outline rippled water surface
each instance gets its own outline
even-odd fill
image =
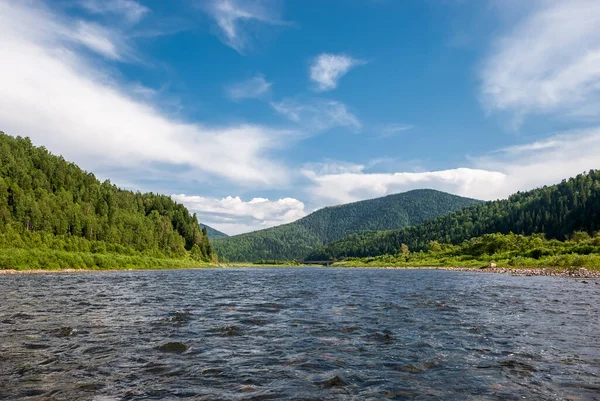
[[[148,271],[0,276],[0,399],[134,399],[251,400],[283,399],[303,400],[456,399],[543,399],[600,400],[600,285],[564,278],[532,277],[425,270],[320,269],[218,269],[175,271]]]

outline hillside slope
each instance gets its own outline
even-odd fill
[[[0,132],[0,249],[49,249],[57,251],[76,252],[135,254],[161,258],[186,258],[190,256],[196,260],[208,261],[213,259],[213,251],[208,239],[200,230],[196,216],[167,196],[149,193],[144,194],[120,189],[106,181],[101,183],[91,174],[40,147],[33,146],[29,138],[13,137]]]
[[[226,238],[230,236],[213,228],[205,224],[200,223],[200,227],[206,229],[206,231],[208,238],[212,240],[217,239]]]
[[[232,261],[284,260],[301,259],[320,246],[336,240],[350,234],[370,230],[381,230],[394,229],[416,224],[462,208],[482,202],[433,190],[414,190],[408,192],[321,209],[293,223],[213,241],[213,245],[218,255]]]
[[[329,244],[312,253],[308,258],[315,260],[327,258],[363,257],[399,253],[402,244],[406,244],[411,251],[427,250],[431,241],[450,244],[459,244],[466,240],[487,234],[498,233],[506,234],[511,233],[529,235],[535,233],[544,233],[547,238],[562,240],[575,231],[584,231],[591,233],[600,230],[600,171],[592,171],[564,181],[559,184],[512,195],[508,199],[488,202],[470,207],[405,229],[379,232],[367,232],[351,235]]]

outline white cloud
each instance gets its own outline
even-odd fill
[[[234,85],[228,88],[227,92],[230,98],[234,100],[239,100],[249,98],[259,98],[269,92],[272,85],[272,83],[265,80],[263,76],[260,75]]]
[[[353,173],[361,173],[365,169],[365,165],[346,162],[331,160],[333,161],[327,161],[323,163],[305,163],[301,171],[305,172],[309,171],[317,175],[329,175]]]
[[[88,11],[95,14],[110,14],[123,16],[127,20],[132,23],[135,23],[142,19],[144,15],[150,12],[148,8],[132,0],[82,0],[81,5]]]
[[[358,65],[364,64],[364,62],[342,54],[331,54],[323,53],[315,58],[310,68],[310,79],[317,84],[316,90],[321,91],[326,91],[334,89],[338,86],[338,81],[352,68]]]
[[[125,41],[115,32],[95,23],[79,20],[69,20],[59,15],[53,14],[45,7],[44,3],[33,0],[29,2],[10,2],[6,0],[0,0],[0,20],[3,25],[1,29],[4,46],[14,45],[22,41],[34,44],[47,50],[56,52],[55,57],[69,58],[73,56],[72,51],[79,51],[83,47],[98,53],[108,59],[115,60],[124,60],[132,58],[132,51]],[[6,55],[2,61],[6,61]],[[29,3],[29,7],[24,5]]]
[[[283,25],[288,24],[280,19],[272,7],[263,0],[206,0],[203,8],[215,21],[219,27],[221,39],[226,45],[232,48],[241,54],[250,46],[252,41],[251,28],[251,24]]]
[[[309,189],[310,193],[326,204],[334,204],[345,203],[407,191],[412,189],[431,188],[466,196],[480,195],[479,189],[483,186],[494,185],[502,185],[507,178],[503,173],[465,168],[458,168],[442,171],[420,172],[376,173],[348,172],[336,174],[320,174],[311,170],[304,170],[303,174],[313,182],[314,186]]]
[[[302,172],[313,184],[307,191],[323,204],[338,204],[397,193],[413,189],[430,188],[469,197],[487,200],[505,198],[518,191],[529,190],[537,187],[559,183],[563,179],[600,167],[600,128],[559,134],[538,142],[506,148],[479,157],[471,158],[471,166],[438,171],[383,173],[365,173],[363,165],[356,165],[350,169],[325,169],[321,167],[305,166]]]
[[[199,221],[226,233],[233,235],[270,227],[291,222],[303,217],[306,215],[304,203],[291,197],[272,201],[265,198],[254,198],[246,202],[239,197],[228,197],[220,199],[181,194],[171,196],[176,201],[185,205],[193,212],[197,213]]]
[[[287,181],[287,169],[268,156],[268,152],[284,140],[286,133],[254,125],[211,127],[174,119],[150,103],[138,99],[135,95],[109,79],[102,69],[85,58],[84,54],[70,46],[74,38],[94,49],[109,56],[113,52],[111,46],[89,39],[81,39],[80,25],[56,15],[44,8],[43,3],[33,2],[28,3],[0,1],[0,53],[2,57],[0,64],[0,129],[12,135],[30,136],[35,143],[41,144],[90,170],[101,173],[104,169],[143,170],[154,164],[186,169],[189,174],[199,178],[216,176],[245,185],[267,185]]]
[[[569,1],[539,2],[539,6],[514,28],[496,42],[481,71],[483,101],[488,109],[513,112],[519,122],[525,115],[533,113],[558,113],[565,116],[600,118],[600,3],[596,0],[573,0]]]
[[[346,127],[355,130],[360,130],[361,124],[357,117],[349,111],[343,103],[336,101],[317,99],[302,103],[296,100],[290,99],[279,102],[272,102],[271,105],[276,111],[292,121],[312,131],[325,131],[337,127]]]

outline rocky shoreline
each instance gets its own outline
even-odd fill
[[[583,278],[600,278],[600,271],[594,270],[589,270],[584,268],[574,269],[539,268],[508,268],[488,267],[484,268],[462,267],[382,267],[385,269],[428,269],[437,270],[460,271],[483,273],[510,274],[514,276],[545,276],[560,277]]]

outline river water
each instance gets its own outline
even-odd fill
[[[501,400],[543,399],[600,400],[600,286],[574,279],[550,277],[515,277],[504,275],[426,270],[280,268],[276,269],[222,269],[19,275],[0,276],[0,399],[111,400],[187,399],[194,400],[382,400],[386,399]]]

